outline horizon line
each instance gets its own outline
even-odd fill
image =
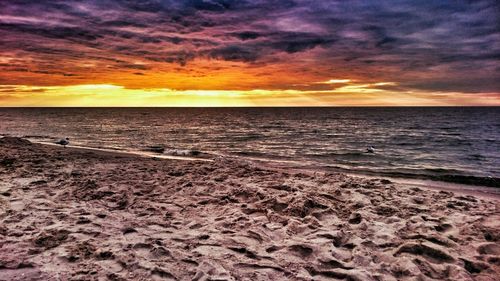
[[[419,107],[434,108],[443,108],[447,107],[452,108],[480,107],[500,107],[500,105],[316,105],[308,105],[302,106],[298,105],[292,106],[287,105],[285,106],[276,105],[270,106],[1,106],[0,104],[0,109],[7,109],[30,108],[415,108]]]

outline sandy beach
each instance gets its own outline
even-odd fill
[[[123,154],[41,145],[17,138],[2,138],[0,142],[0,280],[499,280],[500,272],[500,201],[493,197],[489,198],[395,183],[385,179],[367,179],[340,174],[299,172],[273,169],[251,163],[220,158],[213,161],[188,161],[148,158]]]

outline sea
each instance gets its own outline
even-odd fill
[[[164,155],[207,155],[217,157],[241,158],[250,161],[269,161],[285,167],[312,169],[366,175],[436,180],[466,184],[500,187],[500,107],[348,107],[266,108],[0,108],[0,136],[14,136],[25,137],[35,142],[54,142],[58,139],[68,137],[72,145],[101,149],[110,149],[124,151],[143,151],[160,146],[165,148]],[[369,146],[374,147],[374,153],[366,152]]]

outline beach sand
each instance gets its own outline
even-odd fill
[[[18,138],[2,138],[0,142],[0,280],[499,280],[500,272],[500,201],[496,198],[486,198],[395,183],[385,179],[369,179],[338,174],[278,170],[248,162],[218,158],[211,162],[156,159],[122,154],[34,144]]]

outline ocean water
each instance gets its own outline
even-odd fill
[[[23,136],[35,141],[51,141],[68,136],[73,144],[90,147],[137,151],[155,145],[165,145],[167,154],[193,150],[215,155],[276,162],[280,165],[375,175],[432,179],[482,185],[499,186],[500,170],[500,107],[412,107],[400,108],[389,107],[385,108],[4,108],[0,108],[0,135]],[[366,146],[375,146],[375,153],[366,153]]]

